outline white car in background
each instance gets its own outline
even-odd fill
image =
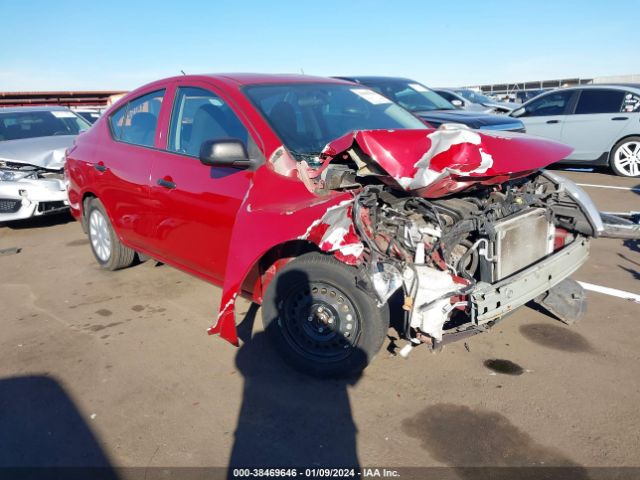
[[[48,107],[28,107],[0,108],[0,222],[18,220],[61,211],[68,209],[67,193],[63,175],[63,169],[66,149],[72,145],[75,138],[79,133],[90,128],[89,123],[66,107]]]
[[[640,177],[640,84],[613,84],[611,85],[587,85],[558,89],[543,94],[527,102],[512,112],[511,116],[520,119],[526,127],[527,133],[559,141],[570,146],[575,150],[561,163],[573,163],[594,166],[609,166],[617,175],[629,177]]]

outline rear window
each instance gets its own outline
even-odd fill
[[[115,140],[138,145],[152,147],[154,143],[158,119],[165,90],[160,90],[142,96],[132,100],[112,114],[109,119],[112,134]]]
[[[611,113],[617,113],[621,111],[622,102],[625,95],[624,91],[604,89],[586,89],[581,92],[575,112],[575,114],[588,114]]]
[[[7,113],[0,113],[0,141],[52,136],[67,135],[76,135],[85,130],[90,129],[90,124],[74,113],[68,110],[44,110],[42,111],[27,111]]]

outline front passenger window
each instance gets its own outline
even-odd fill
[[[513,115],[520,117],[550,116],[555,115],[564,115],[566,111],[569,102],[573,94],[573,91],[559,91],[547,94],[527,105],[524,110],[520,115]]]
[[[239,139],[251,150],[248,132],[242,123],[226,103],[218,96],[212,92],[204,89],[193,87],[180,87],[177,92],[172,114],[169,136],[168,150],[193,156],[199,156],[201,145],[208,140]]]

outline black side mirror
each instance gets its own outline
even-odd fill
[[[222,140],[207,140],[201,144],[199,158],[202,164],[210,166],[247,167],[252,167],[254,162],[250,159],[245,146],[241,140],[237,139],[226,139]]]

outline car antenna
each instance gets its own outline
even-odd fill
[[[180,72],[184,75],[182,76],[186,76],[186,72],[185,74],[184,70],[180,70]]]

